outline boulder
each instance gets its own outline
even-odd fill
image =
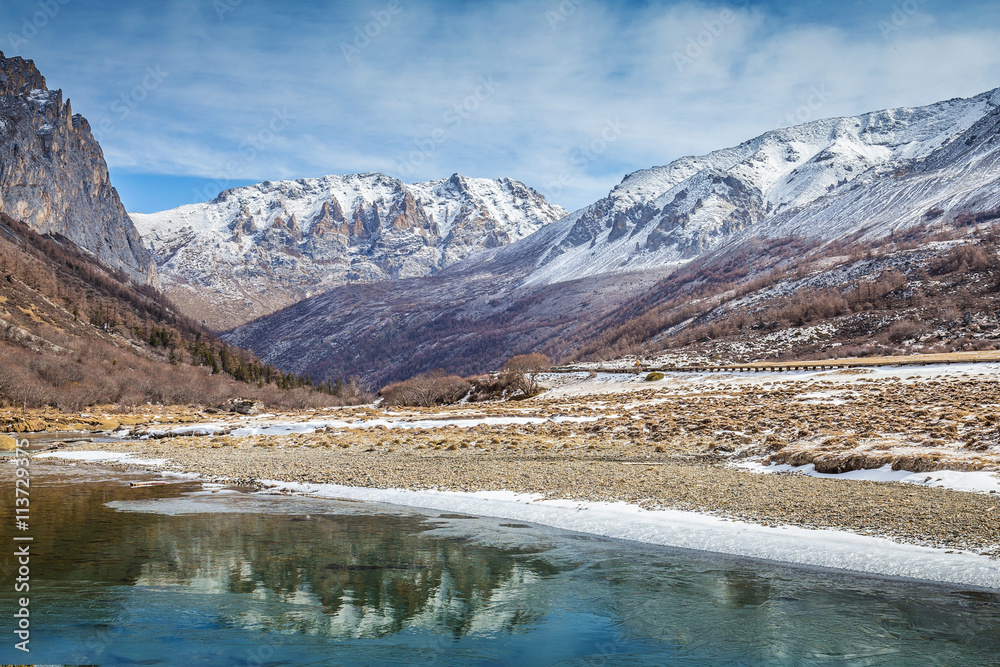
[[[230,412],[247,415],[254,415],[260,413],[264,406],[261,402],[250,399],[239,398],[229,399],[222,407],[223,410]]]

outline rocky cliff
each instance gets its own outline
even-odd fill
[[[157,283],[155,265],[112,185],[101,148],[93,136],[86,118],[72,113],[69,100],[63,102],[62,90],[48,91],[45,80],[32,61],[17,57],[7,58],[0,52],[0,211],[25,222],[39,233],[61,235],[91,252],[110,267],[121,270],[137,282]]]
[[[168,295],[190,315],[218,329],[230,328],[338,286],[429,276],[480,251],[504,247],[567,215],[565,210],[550,203],[532,189],[514,180],[468,178],[458,175],[428,183],[407,184],[383,174],[371,173],[256,184],[223,192],[213,201],[149,215],[133,214],[133,219],[154,253]]]

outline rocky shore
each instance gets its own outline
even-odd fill
[[[131,427],[132,438],[98,447],[147,459],[168,459],[166,468],[259,486],[262,479],[365,487],[468,491],[503,490],[585,501],[625,501],[642,507],[689,510],[771,526],[782,525],[840,529],[912,543],[1000,557],[1000,494],[976,494],[909,484],[812,478],[796,474],[754,475],[734,465],[745,460],[810,463],[833,472],[890,465],[911,471],[1000,470],[1000,455],[995,444],[1000,393],[991,375],[954,369],[908,377],[821,373],[779,378],[713,378],[672,376],[659,383],[644,383],[635,378],[550,378],[551,392],[533,401],[391,411],[370,407],[264,416],[172,414],[169,419]]]

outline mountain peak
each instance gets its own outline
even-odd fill
[[[47,90],[46,81],[32,60],[16,57],[8,58],[0,51],[0,95],[10,95],[25,96],[33,90]]]
[[[63,105],[61,90],[48,91],[45,80],[32,61],[18,57],[7,58],[0,52],[0,166],[0,211],[27,224],[40,234],[59,234],[93,253],[108,266],[121,270],[139,282],[156,282],[155,266],[111,183],[102,151],[83,116],[73,115],[68,99]]]
[[[149,215],[132,214],[159,261],[167,293],[197,319],[206,319],[216,328],[229,328],[294,302],[305,293],[316,293],[340,286],[431,275],[480,251],[508,245],[565,216],[566,211],[545,201],[541,196],[517,181],[466,178],[457,173],[446,179],[410,184],[377,172],[363,174],[335,175],[284,181],[270,181],[225,191],[212,201]]]

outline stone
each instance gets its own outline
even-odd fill
[[[250,399],[240,398],[229,399],[222,409],[227,411],[245,415],[254,415],[260,413],[264,406],[261,402]]]

